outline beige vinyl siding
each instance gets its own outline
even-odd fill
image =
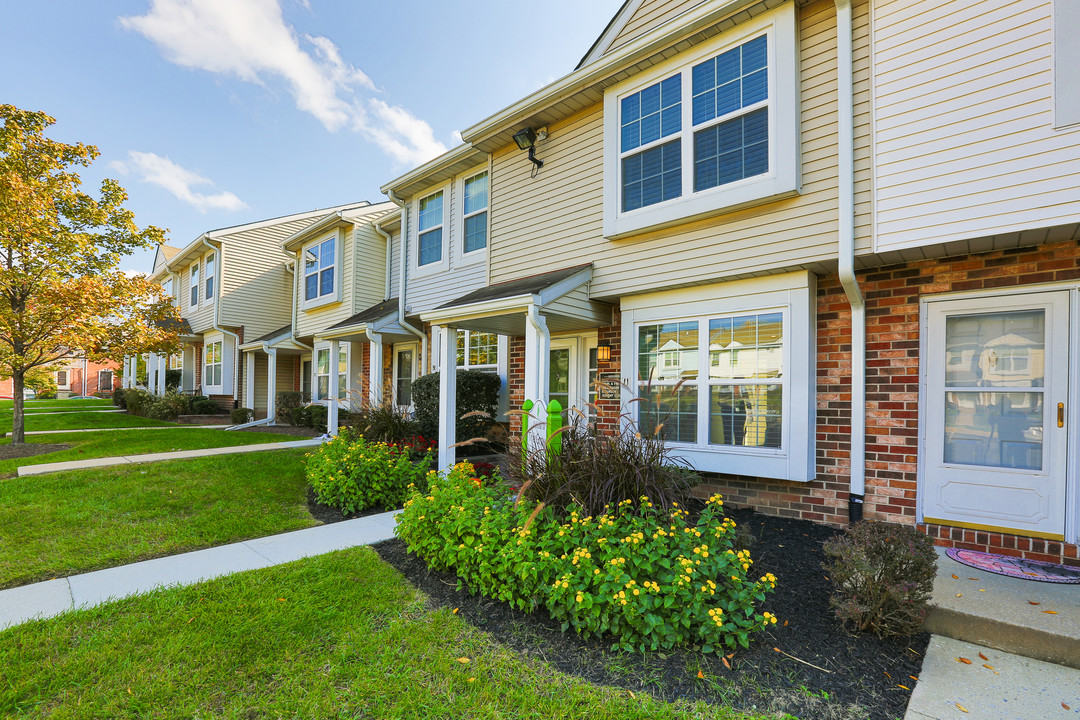
[[[255,352],[254,389],[254,406],[252,409],[258,414],[264,414],[267,409],[268,367],[268,359],[267,355],[261,352]],[[242,366],[246,371],[246,359],[242,359]],[[245,385],[251,380],[245,376],[244,381]],[[244,393],[239,396],[244,399]]]
[[[392,233],[391,252],[391,277],[389,297],[397,297],[400,290],[401,248],[402,250],[401,237],[401,233]]]
[[[353,290],[352,295],[353,310],[351,314],[364,310],[385,300],[386,254],[386,239],[376,231],[370,222],[357,226],[353,235],[352,249],[354,254],[353,269],[351,274]]]
[[[608,51],[618,48],[656,28],[682,13],[701,4],[703,0],[644,0],[613,40]]]
[[[417,276],[415,263],[416,223],[417,204],[414,200],[438,189],[434,186],[410,200],[408,222],[411,229],[403,229],[408,235],[410,244],[406,254],[408,265],[406,301],[409,315],[415,315],[437,307],[487,284],[487,265],[485,261],[474,261],[462,264],[457,254],[459,245],[462,241],[460,222],[461,213],[459,193],[461,189],[458,175],[447,185],[444,203],[444,244],[443,251],[449,259],[449,265],[446,271]],[[484,168],[477,168],[462,175],[470,177]],[[491,179],[489,175],[489,209],[492,196]],[[491,239],[489,225],[489,249]]]
[[[875,110],[874,137],[877,165],[877,249],[895,250],[1074,222],[1080,219],[1080,128],[1053,129],[1053,5],[1051,0],[1012,0],[993,3],[887,0],[875,4],[874,15]]]
[[[279,353],[277,357],[276,378],[276,392],[293,391],[295,386],[296,370],[299,360],[299,356],[291,355],[284,355]]]
[[[190,284],[191,272],[194,262],[187,263],[180,274],[180,286],[179,290],[180,306],[183,318],[188,321],[194,333],[201,333],[213,330],[214,314],[214,303],[205,303],[205,282],[203,262],[203,257],[199,258],[199,305],[192,307],[190,303],[191,289]]]
[[[496,283],[585,262],[595,263],[591,297],[610,300],[628,294],[792,269],[835,258],[837,241],[836,51],[835,5],[831,2],[817,2],[799,9],[801,151],[802,195],[617,241],[603,238],[603,126],[601,103],[548,127],[550,134],[537,153],[546,163],[536,178],[530,180],[527,157],[513,146],[495,153],[492,184],[491,283]],[[855,7],[855,48],[860,57],[856,65],[857,246],[869,247],[870,211],[868,59],[868,7],[864,1]]]
[[[291,323],[291,274],[284,267],[290,256],[280,249],[280,242],[312,221],[308,218],[250,230],[222,237],[222,292],[219,300],[222,304],[220,316],[221,324],[230,327],[243,327],[245,340],[250,340]]]

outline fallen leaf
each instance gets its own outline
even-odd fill
[[[452,614],[456,614],[459,612],[459,608],[454,608],[452,612]]]
[[[471,677],[467,679],[467,682],[473,682],[477,679],[475,677]]]
[[[631,698],[636,698],[636,696],[633,692],[628,690],[628,692]]]
[[[957,592],[956,597],[962,597],[962,593],[958,593]]]
[[[277,600],[280,602],[286,602],[286,599],[284,598],[278,598]]]
[[[194,617],[191,617],[187,622],[187,624],[190,624],[194,619]]]
[[[457,661],[463,664],[467,664],[471,662],[469,657],[458,657]]]
[[[726,658],[731,659],[734,657],[734,653],[731,653],[726,655]]]
[[[1053,610],[1044,610],[1046,611],[1041,611],[1045,614],[1050,614],[1054,615],[1058,614],[1058,612]]]
[[[993,666],[984,663],[983,666],[985,668],[989,669],[994,670]]]
[[[911,689],[906,686],[901,684],[896,685],[901,688],[906,690],[910,690]]]
[[[1026,574],[1030,576],[1038,577],[1039,573],[1032,572],[1028,571],[1023,571],[1025,575]]]
[[[892,679],[892,677],[887,671],[883,671],[886,676],[890,679]]]
[[[909,675],[910,678],[915,681],[918,682],[918,678],[915,676]]]
[[[731,665],[726,657],[721,657],[722,661],[726,668],[729,670],[731,669]]]
[[[973,581],[977,580],[977,578],[971,577],[970,577],[966,579],[971,580]]]
[[[983,661],[988,661],[989,658],[982,653],[980,651],[979,655],[980,659],[985,660]]]
[[[1071,709],[1069,705],[1064,702],[1061,703],[1062,707],[1066,710],[1070,710]]]
[[[697,674],[697,678],[702,679],[706,678],[705,677],[702,671],[700,669]]]
[[[969,711],[963,706],[958,703],[955,703],[956,707],[960,710],[965,713],[969,713]]]
[[[783,624],[784,627],[786,627],[788,626],[788,622],[786,619]]]
[[[127,688],[127,691],[129,695],[133,695],[133,691],[129,688],[131,687]]]
[[[1041,602],[1032,601],[1028,600],[1029,604],[1036,606],[1041,605]]]
[[[981,592],[985,592],[986,590],[982,588],[981,588],[977,591]]]
[[[957,657],[956,659],[957,661],[968,665],[972,664],[972,660],[962,657]]]
[[[777,647],[775,647],[773,648],[775,652],[781,652],[779,648]]]
[[[959,576],[955,575],[957,574],[952,574],[952,578],[955,579],[959,579]]]
[[[917,652],[910,648],[907,648],[908,651],[911,652],[916,655],[920,655],[921,657],[921,653]]]

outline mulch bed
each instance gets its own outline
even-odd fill
[[[24,444],[14,445],[9,444],[0,445],[0,460],[23,458],[69,449],[71,446],[67,444],[59,444],[29,443]]]
[[[782,717],[785,712],[804,719],[858,719],[890,720],[904,716],[911,691],[899,686],[914,687],[930,634],[894,641],[881,641],[871,636],[854,636],[837,621],[827,601],[832,588],[823,569],[822,543],[837,531],[805,521],[770,517],[746,510],[728,510],[728,514],[755,537],[749,548],[755,562],[753,574],[775,573],[779,581],[775,592],[758,608],[777,614],[781,624],[755,636],[750,648],[723,658],[691,651],[643,654],[614,651],[605,639],[584,639],[562,631],[543,609],[529,615],[459,588],[455,575],[429,571],[423,561],[407,553],[403,542],[396,539],[374,545],[380,556],[431,598],[436,606],[459,608],[458,614],[503,644],[591,682],[647,693],[666,700],[698,700]]]

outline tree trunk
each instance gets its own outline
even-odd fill
[[[12,376],[13,400],[13,429],[11,435],[11,444],[16,445],[25,443],[25,429],[24,400],[23,393],[25,385],[25,370],[16,370]]]

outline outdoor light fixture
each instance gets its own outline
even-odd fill
[[[528,150],[529,156],[529,160],[535,164],[537,169],[541,168],[544,163],[535,157],[535,144],[538,139],[542,139],[547,133],[542,133],[540,137],[531,127],[526,127],[516,132],[513,136],[514,141],[521,150]]]
[[[597,349],[597,359],[598,363],[606,363],[610,361],[611,357],[611,346],[609,342],[605,341],[598,344]]]

